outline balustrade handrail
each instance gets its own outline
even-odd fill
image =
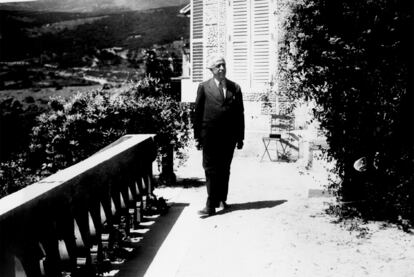
[[[82,174],[94,167],[99,166],[101,163],[146,140],[153,137],[153,135],[125,135],[117,141],[109,145],[95,154],[80,162],[65,169],[59,171],[54,174],[39,181],[16,192],[8,195],[0,199],[0,227],[1,225],[1,221],[16,209],[28,204],[32,201],[35,201],[39,196],[47,194],[59,188],[59,186],[64,186],[69,181],[77,176]],[[118,141],[122,141],[119,144]]]
[[[21,264],[27,276],[54,276],[63,270],[76,268],[77,259],[81,256],[87,261],[91,260],[91,247],[103,244],[99,236],[105,232],[104,226],[108,226],[108,222],[115,225],[115,216],[131,207],[139,207],[135,204],[143,198],[152,194],[152,164],[155,159],[156,151],[153,134],[145,135],[127,135],[86,159],[5,197],[0,200],[0,276],[15,276],[16,260]],[[87,249],[86,253],[78,249]]]

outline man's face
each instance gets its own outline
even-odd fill
[[[215,78],[220,81],[223,80],[224,80],[226,73],[226,64],[222,62],[219,62],[213,67],[211,69],[212,72],[214,77]]]

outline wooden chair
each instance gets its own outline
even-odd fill
[[[290,115],[278,114],[272,114],[270,120],[270,131],[269,135],[262,138],[264,146],[264,152],[261,158],[262,162],[267,153],[267,155],[270,161],[278,161],[280,157],[286,157],[289,152],[289,148],[299,151],[299,137],[292,132],[294,128],[294,117]],[[274,143],[274,148],[270,148],[272,143]],[[273,158],[271,153],[275,153]],[[295,141],[297,141],[297,145],[295,145]]]

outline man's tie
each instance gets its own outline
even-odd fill
[[[219,91],[225,100],[225,96],[222,82],[219,82],[219,87],[218,85]]]

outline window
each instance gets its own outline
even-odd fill
[[[274,39],[276,27],[276,21],[273,14],[273,0],[229,0],[230,7],[229,12],[228,29],[229,37],[228,35],[227,56],[230,64],[228,73],[228,77],[239,83],[242,87],[243,91],[250,92],[261,92],[265,86],[271,79],[276,67],[276,55],[275,51],[276,47]]]
[[[203,15],[203,0],[192,0],[193,7],[192,7],[191,38],[191,52],[192,56],[190,57],[192,62],[192,81],[197,83],[203,81],[204,64],[203,59],[203,26],[204,28],[203,20],[204,16]]]
[[[227,3],[226,10],[226,18],[223,38],[228,66],[228,77],[241,85],[244,92],[262,92],[269,81],[271,81],[276,69],[276,19],[274,14],[275,8],[275,0],[215,0],[219,3]],[[209,17],[204,13],[208,12],[204,7],[205,4],[203,0],[192,0],[191,35],[191,47],[192,83],[198,83],[204,81],[206,71],[205,68],[205,61],[207,42],[210,42],[205,27],[211,23],[206,21]],[[218,10],[221,5],[217,5]]]

